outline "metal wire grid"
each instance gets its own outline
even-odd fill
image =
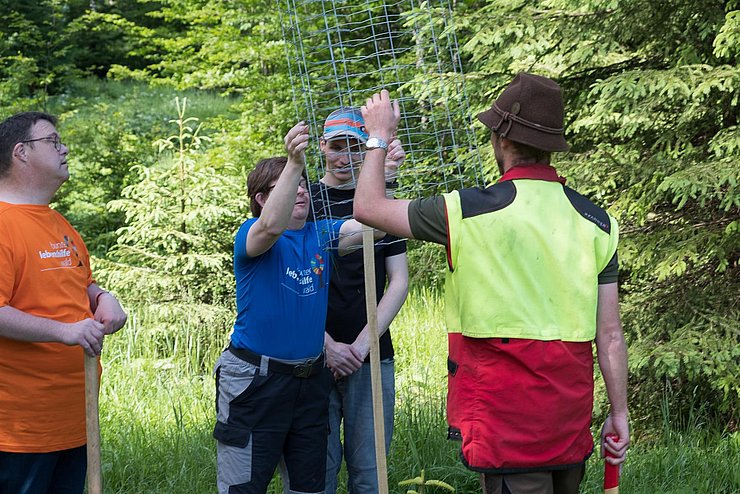
[[[399,102],[402,113],[398,133],[408,156],[399,174],[400,187],[395,196],[412,198],[443,192],[466,186],[481,186],[483,182],[482,167],[476,144],[449,0],[430,0],[420,3],[416,0],[379,1],[303,0],[278,0],[297,121],[304,120],[310,125],[312,137],[322,135],[324,120],[332,111],[342,106],[361,106],[368,96],[384,88]],[[325,175],[326,165],[315,137],[306,153],[311,182]],[[325,205],[328,197],[321,197]]]

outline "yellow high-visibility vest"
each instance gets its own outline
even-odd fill
[[[583,196],[558,182],[539,180],[520,179],[498,183],[486,189],[465,189],[444,194],[448,223],[450,269],[447,274],[445,293],[446,320],[448,331],[478,338],[522,338],[540,340],[589,341],[595,338],[598,291],[598,276],[615,254],[618,240],[618,226],[615,219]]]

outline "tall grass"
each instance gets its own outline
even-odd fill
[[[202,318],[182,316],[168,324],[143,309],[134,309],[126,329],[107,339],[104,354],[104,373],[100,399],[104,481],[107,493],[215,493],[216,462],[215,441],[210,437],[214,421],[214,389],[211,367],[227,341],[229,328],[225,323],[204,323]],[[423,468],[427,477],[446,481],[463,493],[479,492],[477,476],[465,469],[459,460],[459,444],[447,441],[444,415],[446,380],[446,340],[441,299],[435,292],[419,291],[412,294],[393,325],[397,370],[397,403],[395,432],[388,463],[390,492],[405,492],[397,482],[418,475]],[[633,445],[623,472],[622,493],[740,493],[740,435],[713,430],[710,424],[674,424],[666,417],[663,433]],[[583,493],[600,493],[603,462],[595,456],[587,463],[587,475],[581,489]],[[280,493],[280,481],[274,481],[269,493]],[[341,480],[347,479],[343,470]]]

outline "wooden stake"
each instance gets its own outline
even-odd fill
[[[98,400],[99,387],[98,362],[98,357],[92,357],[85,353],[84,361],[85,373],[86,421],[87,445],[87,494],[102,494],[102,478],[100,444],[99,409]]]
[[[367,320],[370,336],[370,355],[374,426],[375,449],[378,481],[378,494],[388,494],[388,480],[386,459],[382,387],[380,364],[376,291],[375,268],[374,241],[372,228],[366,227],[363,231],[363,249]]]

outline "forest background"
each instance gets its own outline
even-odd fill
[[[202,492],[214,490],[210,367],[228,338],[235,311],[231,253],[234,233],[248,213],[244,178],[260,157],[282,154],[282,137],[296,120],[279,7],[261,0],[0,0],[0,119],[22,110],[45,110],[59,115],[61,136],[70,149],[71,179],[59,192],[53,205],[80,230],[92,254],[98,282],[120,295],[133,317],[109,354],[101,404],[106,475],[115,492]],[[687,492],[731,492],[740,490],[738,414],[740,399],[740,127],[740,0],[456,0],[452,5],[472,115],[485,108],[518,71],[525,70],[552,77],[563,86],[566,102],[566,135],[572,150],[555,157],[554,164],[571,185],[614,214],[621,224],[620,281],[623,320],[630,351],[630,406],[635,448],[659,453],[652,482],[664,483],[663,492],[675,491],[675,463],[662,463],[670,448],[699,450],[705,476],[686,476]],[[427,429],[443,431],[444,375],[426,376],[399,347],[400,359],[409,358],[408,374],[401,373],[400,401],[412,404],[405,419],[399,406],[399,427],[411,428],[397,440],[390,466],[393,479],[409,478],[426,466],[436,477],[455,481],[462,492],[472,492],[474,483],[455,459],[454,447],[436,444]],[[445,267],[444,255],[438,247],[410,242],[411,297],[401,319],[397,346],[419,347],[423,338],[401,332],[427,328],[438,338],[423,349],[431,365],[444,355],[444,333],[437,310]],[[489,181],[498,178],[486,130],[480,125],[476,130]],[[201,463],[179,489],[165,476]],[[597,388],[595,424],[606,414],[604,392]],[[424,455],[443,450],[442,460]],[[155,439],[168,446],[165,451],[153,446]],[[141,483],[132,487],[132,470]],[[379,3],[357,1],[358,8]]]

